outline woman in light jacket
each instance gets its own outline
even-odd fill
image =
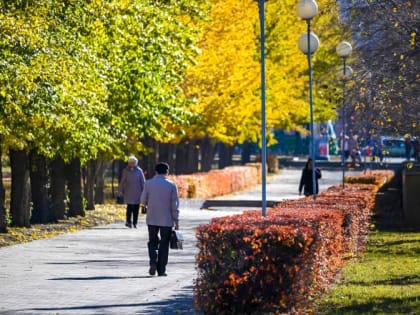
[[[136,157],[130,156],[128,160],[128,165],[123,171],[122,177],[119,186],[119,191],[118,193],[120,197],[123,197],[124,201],[127,205],[126,216],[126,226],[130,228],[132,227],[136,228],[137,226],[139,211],[140,201],[141,195],[144,189],[145,181],[144,173],[138,165],[138,161]]]

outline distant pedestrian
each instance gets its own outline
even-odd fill
[[[313,163],[311,158],[309,158],[302,172],[299,188],[299,194],[302,194],[302,189],[303,191],[305,196],[308,196],[313,195],[313,175],[312,177],[313,170]],[[321,177],[321,170],[317,168],[316,168],[315,172],[316,180],[315,178],[316,186],[316,194],[318,194],[319,188],[318,181]]]
[[[123,171],[121,180],[119,186],[119,190],[118,195],[124,199],[124,203],[128,204],[127,205],[126,214],[126,226],[130,228],[132,227],[136,228],[137,227],[141,195],[144,189],[145,183],[145,179],[144,174],[142,170],[138,165],[138,161],[136,157],[130,156],[128,160],[128,165]]]
[[[344,160],[346,160],[348,159],[350,155],[349,146],[349,138],[346,134],[343,138],[343,134],[341,134],[340,145],[341,154],[345,153],[344,154]]]
[[[416,161],[419,161],[420,155],[420,144],[419,137],[416,136],[413,140],[413,154],[414,152],[413,156]]]
[[[355,164],[356,162],[361,163],[361,155],[358,137],[357,135],[353,135],[349,140],[349,142],[348,146],[351,159],[352,163]]]
[[[149,236],[148,248],[150,263],[149,275],[155,275],[157,270],[158,276],[166,276],[166,266],[168,262],[169,246],[172,229],[178,230],[179,226],[179,203],[178,190],[176,184],[166,178],[169,173],[169,165],[166,163],[158,163],[155,168],[156,174],[153,178],[147,181],[141,199],[142,205],[147,206],[147,215],[146,222],[148,226]]]
[[[405,157],[407,161],[410,161],[411,157],[412,143],[411,136],[408,134],[407,133],[404,137],[405,153]]]
[[[372,161],[376,161],[378,158],[381,163],[383,160],[383,155],[382,148],[380,140],[376,137],[372,137],[369,144],[372,149]]]

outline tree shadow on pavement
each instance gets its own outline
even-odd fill
[[[47,280],[54,281],[87,281],[106,280],[112,280],[131,279],[143,279],[152,278],[152,276],[133,276],[129,277],[119,276],[96,276],[92,277],[70,277],[52,278]]]
[[[178,289],[174,296],[165,300],[150,302],[138,303],[116,304],[81,305],[79,306],[37,308],[16,310],[19,314],[50,313],[70,312],[73,311],[79,314],[87,313],[90,311],[95,312],[102,310],[104,314],[115,314],[122,309],[125,309],[122,314],[143,314],[166,315],[177,315],[181,314],[196,315],[202,314],[196,310],[194,305],[193,298],[192,286],[191,286]]]
[[[192,287],[182,289],[188,292],[178,295],[166,300],[160,302],[155,304],[154,306],[152,302],[146,311],[140,311],[135,314],[171,315],[177,315],[181,314],[190,315],[198,315],[202,313],[195,308],[193,295],[192,291]]]

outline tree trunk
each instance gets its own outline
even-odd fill
[[[214,159],[215,147],[212,141],[209,137],[205,137],[207,138],[202,139],[200,147],[201,155],[201,171],[203,172],[207,172],[211,170],[212,168],[213,163]]]
[[[169,161],[170,151],[170,144],[166,143],[159,143],[158,146],[159,147],[158,154],[158,160],[162,162],[166,162]]]
[[[198,172],[199,162],[199,149],[197,146],[197,140],[189,140],[186,146],[186,153],[187,159],[186,170],[186,174],[192,174]]]
[[[5,202],[5,190],[3,182],[2,163],[2,153],[1,142],[0,145],[0,233],[6,233],[7,231],[6,211]]]
[[[107,169],[109,165],[109,163],[102,159],[98,159],[96,162],[95,183],[95,204],[104,204],[105,202],[105,174]]]
[[[12,218],[12,226],[25,227],[30,227],[30,194],[29,171],[29,164],[26,152],[22,150],[10,150],[11,178],[12,181],[11,194],[10,213]]]
[[[185,141],[180,142],[176,147],[176,151],[175,170],[175,174],[179,175],[180,174],[186,174],[187,172],[187,147]]]
[[[118,161],[117,159],[118,169],[118,183],[120,183],[122,178],[123,170],[126,168],[127,164],[127,163],[120,159]]]
[[[66,165],[66,176],[69,192],[69,199],[70,199],[68,216],[72,217],[80,215],[80,216],[84,216],[85,214],[83,206],[82,190],[81,179],[81,166],[80,159],[76,158]]]
[[[161,162],[165,162],[169,164],[170,168],[170,172],[174,172],[175,174],[176,158],[176,147],[174,144],[168,143],[159,143],[159,149],[158,160]]]
[[[157,157],[158,145],[157,141],[149,137],[144,138],[144,143],[148,151],[147,153],[141,155],[140,161],[141,161],[139,166],[141,167],[145,174],[146,178],[152,178],[155,174],[155,170],[154,172],[155,165],[157,162]]]
[[[232,164],[232,160],[234,148],[233,146],[229,146],[223,143],[220,143],[219,156],[219,169],[222,169],[228,166],[231,166]]]
[[[115,179],[116,171],[115,173],[116,159],[112,160],[111,169],[111,184],[112,194],[112,198],[114,199],[116,198],[115,189]]]
[[[115,198],[116,196],[116,191],[119,189],[117,188],[121,180],[122,174],[122,172],[126,165],[122,160],[118,159],[112,161],[112,198]],[[115,185],[115,177],[117,177],[117,185]]]
[[[56,220],[61,220],[65,218],[65,214],[66,208],[65,204],[66,194],[65,183],[66,185],[65,166],[64,160],[60,157],[57,157],[51,161],[50,166],[51,185],[50,189],[51,205],[52,212]]]
[[[32,200],[33,206],[32,208],[31,223],[48,223],[54,221],[54,217],[51,212],[48,195],[48,171],[46,158],[34,151],[29,154],[30,176],[30,180]]]
[[[86,165],[83,174],[83,183],[84,197],[86,201],[86,210],[95,210],[94,195],[95,173],[96,166],[96,162],[93,160],[89,160]]]
[[[241,159],[241,163],[244,165],[248,163],[250,163],[251,157],[251,143],[247,141],[245,141],[242,146]]]

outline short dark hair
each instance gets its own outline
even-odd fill
[[[161,162],[157,164],[156,163],[155,170],[159,175],[163,175],[168,173],[169,169],[169,165],[167,163]]]

